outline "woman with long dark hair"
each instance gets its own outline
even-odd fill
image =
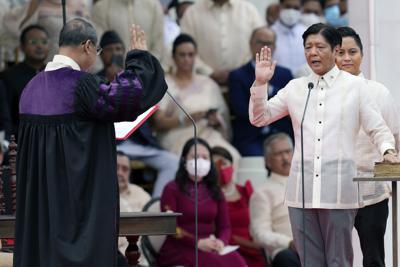
[[[160,266],[183,266],[188,267],[195,266],[195,182],[195,174],[194,170],[195,162],[197,160],[198,193],[198,232],[199,266],[210,267],[238,267],[247,266],[242,257],[236,252],[232,252],[224,255],[220,255],[226,244],[228,244],[230,237],[230,227],[227,206],[223,195],[218,186],[218,175],[211,157],[211,149],[207,142],[202,139],[197,139],[197,159],[195,159],[195,147],[196,141],[190,138],[185,144],[183,148],[179,166],[175,180],[170,182],[165,188],[161,198],[161,211],[174,211],[182,214],[177,220],[177,234],[174,236],[168,236],[159,253],[158,262]]]

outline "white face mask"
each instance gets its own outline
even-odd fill
[[[198,177],[205,177],[209,172],[211,167],[211,163],[210,160],[207,160],[202,158],[198,158],[197,161],[197,173]],[[186,169],[190,175],[194,177],[195,175],[195,159],[191,159],[186,161]]]
[[[321,17],[313,13],[308,13],[310,14],[302,14],[300,20],[300,22],[306,26],[307,28],[314,24],[319,23],[324,23],[324,19]]]
[[[280,19],[283,24],[288,27],[292,27],[293,26],[297,23],[299,22],[301,15],[300,11],[295,9],[284,9],[280,11]]]

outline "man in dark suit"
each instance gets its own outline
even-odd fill
[[[229,91],[229,97],[231,105],[231,109],[233,117],[233,145],[238,149],[242,156],[263,156],[263,140],[268,136],[274,133],[281,132],[286,132],[293,140],[293,131],[290,119],[289,117],[285,117],[266,127],[262,128],[258,128],[251,125],[249,120],[248,113],[250,94],[250,88],[255,78],[255,60],[256,53],[260,51],[263,46],[267,46],[274,50],[276,37],[275,33],[269,27],[261,27],[254,30],[251,36],[250,42],[250,46],[253,55],[253,59],[245,65],[231,72],[228,79]],[[277,65],[275,71],[275,73],[269,84],[269,99],[273,96],[293,78],[292,74],[289,69]]]

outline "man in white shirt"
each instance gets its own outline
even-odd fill
[[[301,43],[301,37],[306,28],[300,21],[301,15],[300,9],[301,9],[301,0],[280,0],[280,8],[279,19],[270,27],[276,32],[276,48],[274,54],[274,59],[282,66],[290,69],[293,75],[306,62]]]
[[[128,156],[119,150],[117,153],[117,171],[119,190],[120,212],[137,212],[142,211],[146,203],[150,201],[151,198],[149,194],[140,187],[136,185],[129,182],[131,171],[130,160]],[[128,244],[126,237],[118,237],[118,248],[120,252],[124,255]],[[142,257],[139,258],[140,264],[145,263],[145,259]]]
[[[157,0],[102,0],[96,2],[93,7],[92,14],[92,19],[100,36],[106,31],[111,30],[116,31],[123,41],[125,47],[129,47],[130,42],[129,29],[130,25],[135,24],[140,26],[146,34],[148,50],[159,59],[162,59],[164,48],[164,42],[162,41],[164,34],[164,18],[161,3]]]
[[[284,205],[284,196],[293,154],[293,144],[291,139],[286,133],[278,133],[272,135],[265,140],[264,145],[264,151],[265,165],[269,172],[269,176],[265,183],[254,192],[250,200],[250,210],[251,234],[256,241],[267,251],[267,255],[272,259],[272,265],[275,267],[300,267],[300,260],[294,246],[287,206]]]
[[[385,267],[384,238],[388,215],[388,201],[391,191],[390,185],[386,182],[381,182],[360,182],[360,199],[365,207],[359,209],[355,221],[355,228],[357,229],[363,254],[363,267]],[[363,48],[361,40],[358,34],[351,27],[342,27],[338,29],[343,39],[342,45],[336,58],[336,62],[339,68],[352,74],[364,78],[360,68],[363,55]],[[377,82],[365,79],[367,86],[364,92],[370,94],[372,98],[377,105],[380,113],[393,134],[397,142],[397,148],[399,148],[399,141],[400,123],[396,104],[393,97],[385,86]],[[372,143],[365,132],[361,129],[356,145],[356,152],[358,176],[373,177],[373,170],[375,162],[381,161],[381,156]]]
[[[244,64],[250,60],[251,56],[248,41],[253,30],[264,25],[262,18],[254,6],[246,0],[197,0],[193,5],[188,8],[180,22],[182,32],[191,35],[197,43],[198,47],[198,54],[200,59],[209,66],[207,75],[211,75],[212,78],[221,85],[225,85],[230,71]]]
[[[288,206],[294,241],[302,262],[302,266],[334,266],[351,267],[353,262],[353,252],[351,240],[351,234],[359,202],[358,186],[352,179],[357,175],[356,168],[355,145],[360,127],[364,129],[383,156],[383,160],[389,162],[399,162],[395,149],[395,140],[380,114],[375,110],[373,101],[362,91],[366,86],[365,81],[346,72],[339,70],[335,64],[335,57],[340,47],[342,40],[339,32],[331,26],[319,23],[309,27],[303,34],[303,42],[306,59],[313,72],[308,76],[293,80],[275,96],[267,101],[268,82],[273,75],[276,62],[272,62],[271,49],[264,47],[256,58],[256,77],[251,92],[249,114],[251,123],[259,127],[264,126],[286,115],[291,115],[296,144],[287,188],[285,201]],[[304,164],[302,169],[302,155],[300,147],[300,128],[305,105],[309,93],[310,97],[303,125],[304,139]],[[304,193],[302,189],[302,170],[304,170]],[[306,217],[304,226],[302,216]],[[303,202],[302,192],[304,196],[304,209]]]

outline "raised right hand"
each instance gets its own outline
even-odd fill
[[[131,30],[130,28],[131,36],[131,42],[130,46],[131,50],[136,49],[143,50],[147,51],[146,37],[144,31],[137,25],[132,25]]]
[[[260,86],[265,84],[270,81],[274,74],[275,69],[276,65],[276,61],[272,61],[272,54],[271,49],[266,46],[264,46],[259,53],[256,54],[256,58],[255,77],[256,75],[255,82],[255,86]]]

